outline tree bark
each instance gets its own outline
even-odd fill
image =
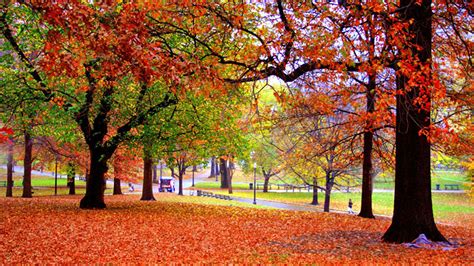
[[[154,201],[155,199],[153,195],[152,171],[153,161],[151,157],[145,151],[144,162],[144,172],[143,183],[142,196],[140,200],[145,201]]]
[[[330,198],[332,189],[334,182],[335,177],[334,172],[330,172],[326,173],[325,195],[324,208],[324,212],[329,212],[330,210]],[[333,165],[332,164],[332,160],[331,158],[329,164]]]
[[[265,175],[264,173],[264,179],[263,192],[265,193],[269,192],[268,191],[270,176],[267,172]]]
[[[318,197],[317,178],[315,175],[313,178],[313,187],[312,200],[311,205],[319,205]]]
[[[329,212],[330,210],[330,197],[331,191],[332,190],[328,189],[328,185],[326,185],[325,197],[324,204],[324,212]]]
[[[214,177],[215,177],[216,174],[215,169],[215,158],[214,155],[211,159],[211,167],[210,165],[211,170],[209,178]]]
[[[14,145],[12,137],[11,139],[10,137],[8,145],[7,164],[7,182],[6,197],[12,197],[13,195],[13,145]]]
[[[363,151],[363,164],[362,187],[361,206],[361,210],[358,216],[365,218],[376,218],[373,214],[372,207],[373,178],[373,166],[372,162],[373,140],[374,135],[371,121],[368,121],[365,130],[364,134]],[[375,110],[375,100],[376,78],[375,73],[369,75],[369,82],[366,93],[367,104],[366,108],[368,113],[373,113]]]
[[[233,194],[232,179],[233,175],[232,171],[233,167],[233,163],[231,162],[229,162],[229,167],[226,168],[227,172],[228,189],[228,192],[229,194]]]
[[[220,167],[221,183],[221,188],[228,188],[228,184],[227,177],[228,172],[227,171],[226,160],[222,158],[220,158]]]
[[[181,169],[178,169],[179,173],[178,177],[179,185],[178,195],[183,195],[183,179],[184,171],[181,171]]]
[[[104,201],[105,179],[105,174],[108,168],[107,165],[107,160],[103,155],[102,149],[97,147],[90,147],[90,166],[89,175],[87,179],[86,188],[86,192],[85,196],[81,199],[80,204],[80,208],[85,209],[102,209],[107,207]]]
[[[430,144],[425,134],[419,134],[420,129],[430,125],[430,108],[421,109],[415,105],[413,100],[420,96],[430,97],[428,88],[431,83],[431,41],[432,36],[431,21],[432,14],[431,5],[431,0],[423,0],[420,5],[410,0],[400,0],[401,7],[405,8],[401,15],[404,21],[413,20],[409,28],[409,33],[414,35],[409,41],[418,47],[412,47],[412,61],[414,65],[417,57],[422,65],[415,65],[417,73],[423,75],[426,79],[427,84],[419,84],[409,87],[410,73],[402,73],[401,69],[397,73],[397,89],[405,93],[397,95],[397,108],[396,121],[397,125],[396,136],[396,161],[394,211],[391,225],[383,236],[384,241],[397,243],[410,242],[422,234],[433,241],[446,241],[445,237],[439,232],[434,221],[432,206],[430,174]]]
[[[216,158],[214,158],[215,166],[215,171],[214,171],[216,176],[220,175],[219,174],[219,164]]]
[[[155,164],[153,164],[153,183],[157,183],[157,165]]]
[[[24,132],[25,149],[24,152],[25,152],[24,157],[24,166],[23,187],[23,192],[22,197],[25,198],[31,198],[32,196],[31,176],[32,158],[32,153],[33,141],[29,132],[25,131]]]
[[[114,178],[114,184],[113,191],[113,195],[121,195],[123,194],[121,188],[121,180],[118,178]]]
[[[75,167],[73,165],[69,165],[70,169],[69,169],[67,178],[69,186],[69,195],[74,195],[76,194],[75,189]]]

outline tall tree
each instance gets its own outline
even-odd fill
[[[197,88],[205,88],[211,86],[201,86],[212,79],[212,71],[196,64],[195,58],[175,55],[166,50],[168,46],[159,44],[160,39],[150,37],[146,22],[149,18],[146,9],[151,6],[129,3],[97,3],[91,4],[79,2],[58,3],[35,2],[28,5],[33,9],[28,9],[25,5],[15,6],[2,4],[1,31],[8,44],[28,70],[30,75],[36,83],[36,90],[42,93],[43,101],[51,101],[64,109],[77,123],[89,148],[90,157],[89,174],[86,187],[86,193],[80,204],[80,208],[105,208],[104,196],[105,181],[104,176],[108,169],[107,163],[120,143],[130,138],[137,127],[143,124],[152,116],[177,103],[178,97],[177,93],[191,89],[185,85],[193,81]],[[19,27],[20,14],[8,11],[19,8],[32,12],[41,11],[41,19],[26,21],[33,23],[46,23],[51,26],[38,27],[46,31],[43,49],[44,55],[40,60],[34,61],[27,57],[12,27]],[[115,135],[108,136],[110,127],[116,128]],[[189,78],[204,72],[203,78],[197,79]],[[187,76],[187,82],[179,82],[182,76]],[[127,106],[118,103],[126,98]],[[86,16],[90,23],[81,23]],[[59,87],[53,84],[64,84]]]
[[[405,10],[399,14],[400,20],[408,25],[407,31],[403,33],[407,42],[403,48],[412,50],[404,54],[405,58],[400,62],[400,68],[397,72],[397,88],[401,93],[397,94],[396,162],[394,211],[391,225],[383,236],[384,240],[390,242],[408,242],[423,234],[433,241],[446,241],[445,237],[439,232],[434,221],[431,194],[430,160],[431,156],[429,140],[425,134],[420,134],[421,130],[430,126],[430,93],[432,84],[431,69],[432,58],[431,54],[432,32],[432,0],[425,0],[416,3],[408,0],[400,0],[400,7]]]

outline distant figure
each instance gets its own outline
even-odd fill
[[[353,204],[351,200],[352,199],[349,199],[348,206],[348,213],[350,214],[354,214],[354,211],[352,210]]]
[[[134,191],[134,187],[132,183],[127,184],[129,185],[129,192],[133,192]]]

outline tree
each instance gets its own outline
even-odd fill
[[[397,97],[396,163],[394,211],[391,225],[383,236],[384,241],[399,243],[412,241],[421,234],[425,234],[428,238],[434,241],[446,241],[445,237],[439,232],[434,221],[431,196],[430,157],[430,144],[426,134],[420,134],[420,130],[430,127],[430,87],[432,83],[431,72],[431,65],[432,15],[431,0],[424,0],[417,4],[406,0],[400,0],[400,6],[405,9],[399,16],[401,21],[408,24],[407,31],[403,32],[407,42],[401,49],[410,49],[410,53],[404,53],[405,58],[399,63],[400,68],[397,72],[397,89],[402,92]]]
[[[107,163],[120,143],[130,138],[136,128],[143,124],[152,116],[177,103],[179,94],[189,89],[181,77],[185,76],[188,83],[192,81],[196,88],[204,88],[207,81],[212,80],[212,71],[199,65],[194,58],[170,54],[157,38],[151,38],[147,26],[147,10],[149,6],[130,3],[112,3],[90,4],[77,2],[63,3],[49,3],[37,2],[29,4],[34,12],[41,11],[41,21],[36,20],[31,22],[44,24],[42,28],[47,30],[43,48],[44,55],[39,62],[30,60],[25,54],[11,27],[18,27],[19,15],[8,11],[18,7],[11,5],[2,5],[1,30],[10,47],[29,71],[30,76],[36,83],[35,90],[41,92],[42,101],[53,101],[72,117],[80,128],[90,152],[89,176],[86,187],[86,194],[80,204],[80,208],[106,208],[103,195],[105,186],[104,176],[108,168]],[[111,126],[116,127],[116,134],[106,138]],[[199,79],[190,79],[201,73],[207,73]],[[117,104],[127,98],[126,105]],[[90,23],[81,23],[86,16]],[[17,8],[28,9],[24,4]],[[59,83],[63,86],[53,86]]]
[[[71,162],[69,162],[67,166],[67,185],[69,188],[69,195],[74,195],[76,194],[75,189],[75,180],[76,172],[75,168],[76,166]]]

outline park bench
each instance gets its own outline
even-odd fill
[[[445,184],[444,187],[445,185],[445,190],[451,190],[449,189],[455,190],[459,190],[460,188],[459,189],[459,184]]]
[[[208,192],[200,190],[196,190],[196,194],[197,196],[212,197],[219,199],[228,200],[232,200],[232,198],[231,197],[227,195],[215,194],[211,192]]]

